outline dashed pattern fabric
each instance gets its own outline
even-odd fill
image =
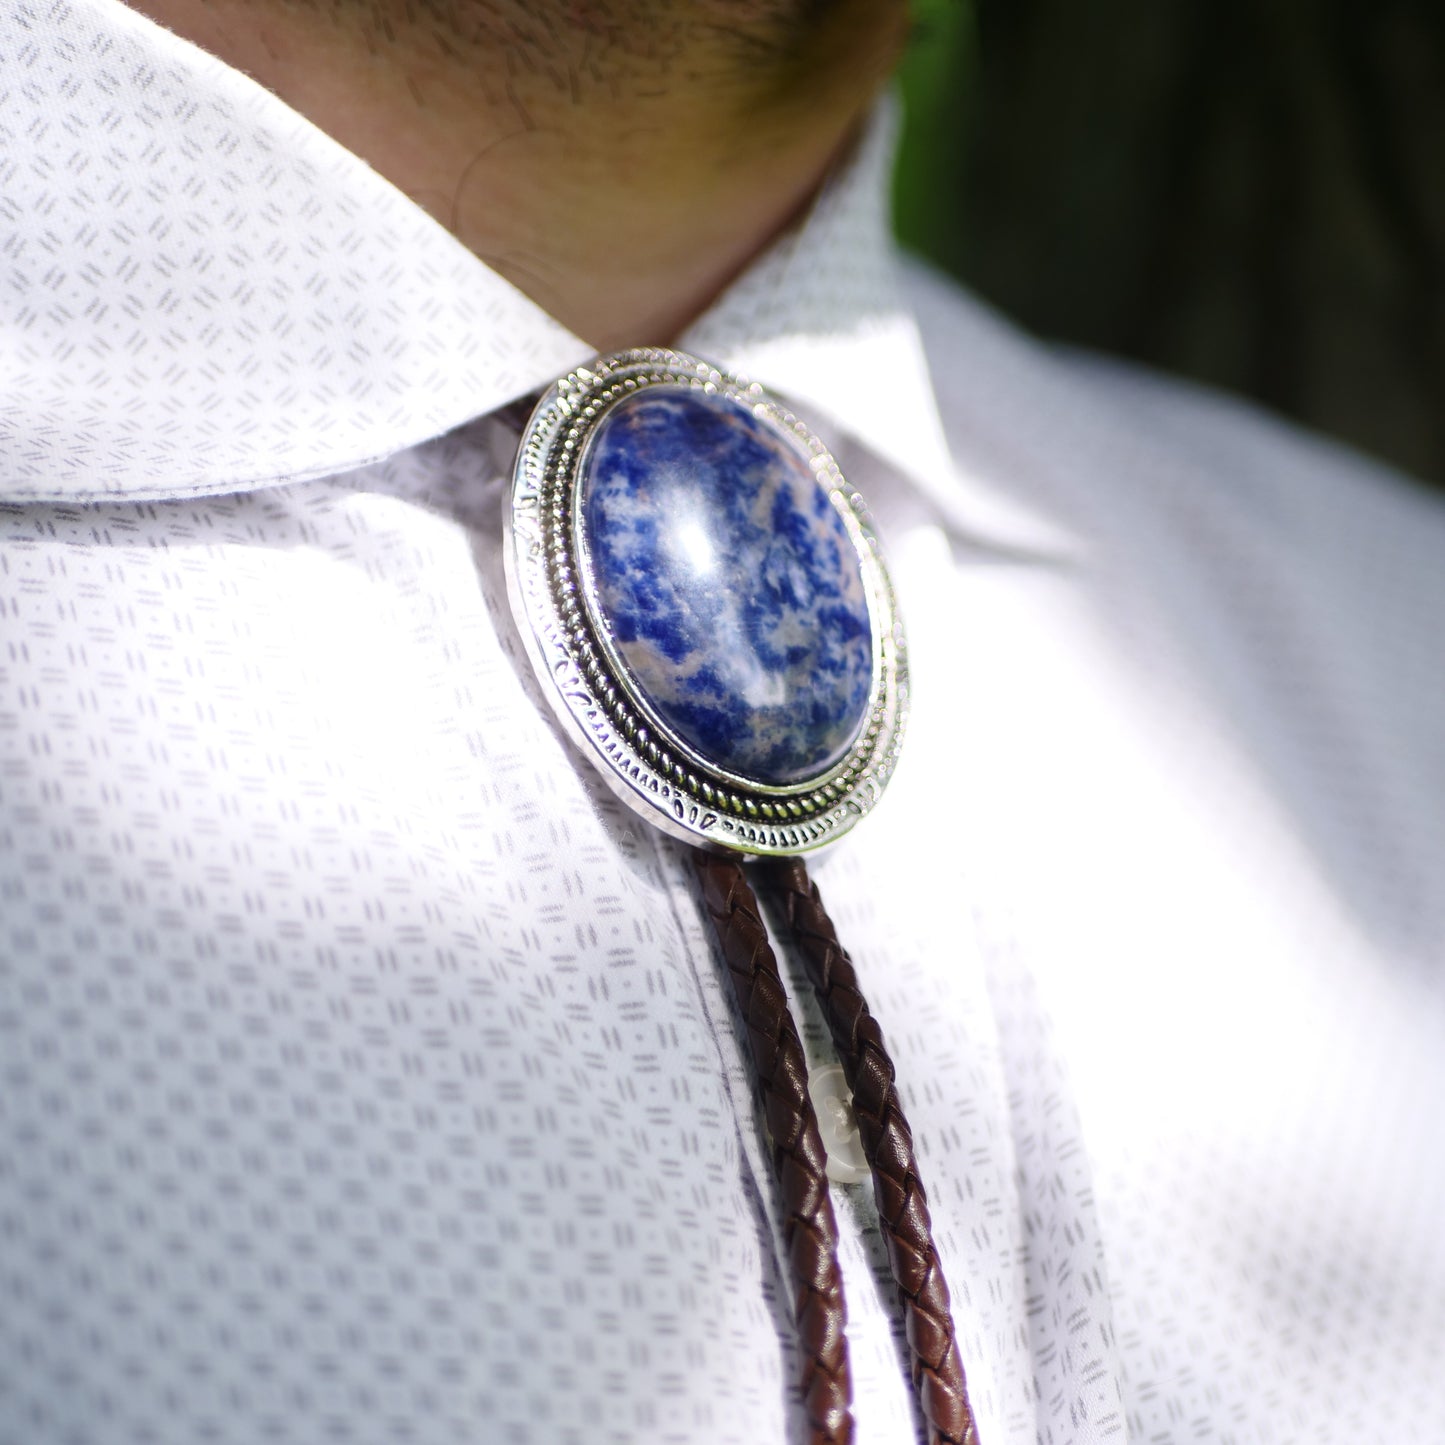
[[[11,1],[0,38],[0,215],[4,329],[0,336],[0,465],[9,497],[176,497],[328,473],[386,456],[524,394],[589,356],[589,349],[484,265],[385,180],[248,79],[111,0]]]
[[[1289,431],[1231,403],[1081,357],[1051,358],[930,276],[916,273],[913,294],[959,466],[981,496],[995,489],[1057,541],[1026,559],[959,566],[946,647],[971,686],[954,750],[969,800],[959,839],[984,895],[1013,898],[1013,939],[1051,1021],[1051,1047],[1066,1060],[1101,1226],[1130,1436],[1137,1441],[1305,1441],[1340,1432],[1365,1441],[1432,1440],[1438,1433],[1445,1321],[1445,896],[1439,860],[1445,859],[1445,694],[1436,621],[1445,606],[1445,518],[1437,501],[1357,456]]]
[[[14,6],[0,48],[0,1202],[0,1445],[150,1441],[788,1441],[799,1436],[777,1197],[738,1023],[679,850],[620,808],[547,719],[506,606],[500,511],[512,439],[487,413],[581,358],[581,347],[367,170],[269,96],[118,5]],[[1397,480],[1227,404],[1028,342],[929,274],[898,270],[882,226],[886,115],[808,217],[695,326],[691,343],[814,406],[878,519],[910,632],[915,706],[903,763],[878,812],[813,870],[898,1064],[984,1443],[1435,1441],[1445,1399],[1445,984],[1445,690],[1437,663],[1445,518]],[[836,1189],[861,1445],[917,1439],[885,1257],[864,1186]],[[789,975],[812,1064],[833,1060],[798,971]]]

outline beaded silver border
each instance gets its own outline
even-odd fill
[[[637,348],[600,358],[558,380],[540,399],[521,435],[508,508],[505,557],[512,608],[544,693],[558,718],[621,799],[658,828],[691,844],[751,855],[790,855],[820,847],[846,832],[876,804],[896,763],[907,709],[908,680],[905,642],[890,582],[861,498],[848,486],[830,452],[808,428],[758,385],[680,352]],[[591,438],[610,406],[629,394],[658,385],[725,395],[743,403],[797,446],[842,517],[860,563],[874,637],[872,690],[866,716],[846,755],[819,775],[788,786],[770,786],[729,773],[710,763],[667,727],[634,684],[597,606],[577,517],[577,479]]]

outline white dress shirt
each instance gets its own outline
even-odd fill
[[[0,1442],[776,1442],[800,1438],[777,1196],[741,1038],[680,849],[622,811],[546,718],[510,618],[502,579],[500,509],[510,438],[491,414],[589,353],[384,181],[256,85],[110,0],[7,4],[0,50]],[[885,228],[886,120],[812,208],[682,339],[782,392],[826,434],[875,511],[909,629],[916,702],[902,765],[879,811],[814,866],[900,1069],[984,1442],[1440,1442],[1445,1429],[1445,514],[1384,470],[1214,397],[1038,345],[893,252]],[[866,1185],[836,1188],[861,1445],[914,1440],[895,1306]],[[793,976],[815,1065],[831,1054]]]

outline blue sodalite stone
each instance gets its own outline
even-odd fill
[[[597,603],[638,689],[665,723],[705,758],[726,770],[766,784],[784,785],[812,777],[840,759],[864,722],[873,674],[871,626],[860,566],[842,518],[800,454],[740,402],[687,389],[658,385],[618,402],[596,429],[581,477],[581,524],[592,562]]]

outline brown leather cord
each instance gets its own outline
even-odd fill
[[[800,1384],[810,1430],[810,1445],[847,1445],[854,1438],[842,1279],[837,1257],[837,1229],[826,1178],[826,1158],[808,1092],[805,1057],[757,902],[737,860],[692,850],[706,908],[714,926],[749,1037],[786,1212],[783,1233],[793,1276],[795,1317],[801,1358]]]
[[[902,1297],[913,1376],[931,1445],[977,1445],[977,1435],[950,1309],[949,1293],[933,1241],[926,1197],[913,1151],[911,1132],[894,1084],[895,1071],[878,1024],[869,1012],[853,967],[801,858],[769,860],[763,867],[763,876],[779,905],[821,1003],[849,1088],[865,1154],[872,1171],[873,1187],[893,1275]]]

